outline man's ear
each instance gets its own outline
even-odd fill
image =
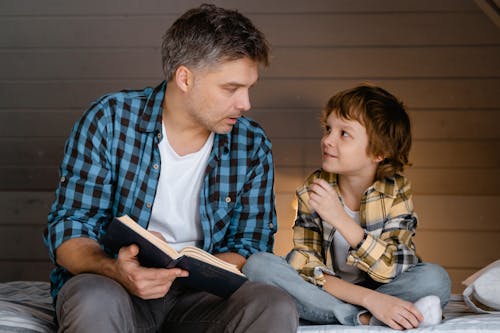
[[[186,92],[187,92],[191,85],[192,85],[193,77],[193,73],[185,66],[181,65],[176,70],[174,75],[174,79],[175,83],[181,91]]]

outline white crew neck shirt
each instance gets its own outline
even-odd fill
[[[199,205],[201,187],[214,139],[214,133],[211,132],[205,144],[199,151],[180,157],[171,146],[168,140],[164,124],[162,124],[163,138],[158,145],[161,159],[161,167],[159,180],[148,230],[160,232],[168,243],[173,246],[176,250],[180,250],[186,246],[202,247],[203,234],[200,220]]]

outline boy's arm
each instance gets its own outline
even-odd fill
[[[302,277],[308,281],[316,285],[323,286],[325,282],[325,274],[335,275],[325,264],[323,245],[323,238],[321,220],[317,214],[313,212],[309,205],[309,197],[307,184],[307,180],[305,185],[297,190],[298,208],[297,217],[293,229],[294,249],[288,254],[287,259],[288,263],[297,270]]]
[[[413,207],[410,183],[404,178],[400,177],[401,183],[395,198],[391,199],[392,205],[385,208],[387,211],[386,215],[387,219],[384,223],[381,234],[377,237],[365,231],[364,237],[356,249],[352,250],[348,258],[348,263],[355,265],[360,269],[368,273],[373,280],[383,283],[389,282],[412,266],[419,262],[413,241],[417,224],[417,217],[413,210]],[[380,203],[385,206],[385,201]]]
[[[324,287],[324,290],[339,299],[345,302],[363,307],[369,311],[375,317],[394,329],[409,329],[417,327],[423,319],[422,314],[417,310],[413,304],[404,300],[344,281],[336,277],[327,275]],[[361,324],[368,324],[366,321]]]

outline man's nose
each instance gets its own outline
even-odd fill
[[[244,91],[246,92],[242,92],[238,99],[237,103],[237,107],[239,110],[246,111],[250,110],[251,107],[250,98],[248,91]]]

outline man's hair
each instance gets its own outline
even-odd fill
[[[365,127],[368,135],[368,141],[367,153],[373,156],[380,156],[384,159],[379,163],[376,174],[376,179],[380,180],[386,177],[392,177],[397,172],[403,171],[404,167],[409,164],[408,159],[412,141],[410,120],[403,103],[387,91],[379,87],[367,84],[363,84],[340,92],[329,99],[321,115],[321,122],[324,126],[329,115],[334,112],[339,118],[358,121]]]
[[[162,54],[163,69],[167,81],[173,78],[175,72],[179,66],[198,68],[219,63],[223,61],[231,61],[246,57],[260,64],[267,66],[269,62],[269,46],[264,34],[255,27],[249,19],[235,10],[229,10],[209,4],[204,4],[199,7],[191,9],[178,18],[167,31],[163,37]]]

